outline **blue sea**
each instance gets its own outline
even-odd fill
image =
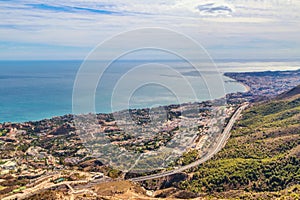
[[[72,99],[73,87],[76,75],[83,61],[0,61],[0,122],[22,122],[39,120],[72,113]],[[95,108],[98,113],[107,113],[118,110],[130,108],[150,107],[175,103],[186,101],[187,102],[193,101],[189,95],[189,91],[184,84],[181,84],[179,80],[181,77],[166,68],[158,69],[158,66],[145,68],[130,75],[130,69],[137,65],[142,65],[148,62],[144,61],[124,61],[112,64],[110,68],[106,70],[99,82],[95,94]],[[193,72],[189,68],[185,68],[185,63],[170,61],[165,61],[167,65],[172,66],[183,72],[184,76],[189,76],[196,93],[201,101],[220,97],[222,92],[212,95],[208,93],[205,84],[198,81],[199,77],[193,76]],[[225,77],[223,77],[225,85],[226,93],[245,91],[244,86]],[[137,84],[141,80],[156,80],[155,77],[159,77],[160,80],[164,80],[165,85],[170,85],[170,87],[165,87],[161,84],[156,84],[151,81],[141,87],[137,87],[133,91],[127,91],[128,88],[134,88],[132,84]],[[177,93],[180,92],[180,102],[177,94],[169,88],[176,88]],[[211,74],[211,80],[214,80],[215,74]]]

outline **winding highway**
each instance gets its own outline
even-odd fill
[[[205,156],[198,160],[185,166],[172,170],[156,174],[145,176],[128,179],[131,181],[135,181],[136,182],[154,179],[172,175],[186,170],[197,166],[205,162],[210,159],[218,152],[224,147],[227,141],[230,136],[230,132],[233,126],[236,121],[240,116],[243,110],[248,107],[249,103],[244,103],[246,104],[242,104],[239,108],[238,107],[230,119],[228,123],[224,129],[221,137],[218,143],[214,149],[210,152],[208,152]]]

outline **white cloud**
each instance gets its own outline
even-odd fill
[[[296,52],[299,48],[294,47],[300,43],[299,30],[300,32],[299,17],[300,1],[294,0],[222,0],[151,0],[114,0],[71,0],[67,1],[63,0],[39,1],[18,0],[20,1],[0,1],[0,42],[7,41],[18,43],[31,43],[51,45],[62,45],[80,47],[92,47],[107,38],[120,32],[137,28],[154,26],[174,29],[193,37],[212,51],[219,51],[218,55],[223,54],[222,49],[213,49],[214,46],[225,46],[229,47],[254,45],[248,42],[256,38],[262,40],[261,45],[272,40],[273,44],[268,44],[268,48],[281,48],[277,41],[283,42],[287,40],[287,44],[295,44],[281,49],[286,49],[290,48],[290,52]],[[237,48],[231,52],[240,52]]]

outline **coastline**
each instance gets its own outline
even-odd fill
[[[254,89],[257,88],[257,91],[260,87],[260,85],[264,85],[266,83],[262,82],[254,82],[254,85],[255,83],[257,87],[253,88],[249,86],[249,82],[250,84],[253,82],[238,78],[241,76],[249,73],[249,74],[254,77],[247,79],[251,79],[253,78],[258,74],[262,74],[270,76],[271,75],[276,77],[282,73],[281,71],[275,71],[273,72],[267,71],[263,72],[242,72],[244,73],[236,72],[224,72],[223,75],[224,76],[230,79],[228,82],[234,82],[243,86],[244,90],[245,91],[240,91],[230,92],[226,93],[229,94],[233,101],[231,101],[232,103],[237,102],[238,102],[242,99],[246,100],[247,101],[251,100],[251,94],[250,96],[248,95],[244,96],[243,94],[245,94]],[[0,124],[9,123],[22,123],[33,122],[37,122],[45,120],[50,120],[54,118],[57,118],[69,115],[73,115],[72,111],[60,114],[34,120],[14,121],[13,120],[1,121]],[[296,73],[295,77],[299,72],[300,74],[299,68],[298,70],[286,71],[285,70],[283,75],[286,76],[287,71],[288,72],[293,74]],[[282,88],[283,92],[286,89],[286,90],[290,89],[294,87],[292,83],[288,82],[290,86],[286,86],[286,88]],[[210,99],[197,101],[197,103],[201,103],[207,101],[211,101],[219,99],[217,98],[213,98],[215,99]],[[272,91],[272,87],[267,90],[271,93],[271,96],[277,92]],[[96,114],[111,114],[111,112],[100,112]],[[160,106],[167,106],[174,105],[177,103],[171,104],[173,103],[169,104],[163,104]],[[145,109],[150,107],[144,106],[146,107],[136,108],[132,108],[135,109]],[[185,102],[188,103],[192,103],[190,102]],[[236,101],[234,100],[232,99],[236,99]],[[273,81],[272,84],[270,85],[273,85]],[[274,83],[276,86],[275,82]]]
[[[251,87],[244,83],[236,81],[239,83],[243,85],[246,89],[245,93],[250,92],[251,91]]]
[[[228,81],[228,82],[232,82],[240,84],[245,88],[245,91],[242,92],[245,93],[250,92],[251,88],[250,86],[245,83],[233,78],[234,77],[231,77],[225,74],[230,73],[240,73],[238,72],[223,72],[222,74],[223,76],[228,78],[232,80]]]
[[[66,113],[61,115],[56,115],[46,118],[39,119],[35,120],[31,120],[16,122],[10,121],[0,122],[0,124],[9,123],[14,123],[18,124],[21,123],[38,122],[45,120],[50,120],[54,118],[57,118],[66,116],[71,115],[75,115],[71,113]],[[233,80],[231,81],[242,85],[245,89],[246,90],[241,93],[246,93],[250,91],[252,89],[248,85],[242,82],[241,82],[223,74],[223,76],[225,76]],[[195,103],[203,103],[209,101],[214,101],[218,99],[212,99],[210,100],[205,100],[197,102],[192,102]],[[132,108],[135,109],[146,109],[150,107],[144,107],[142,108]],[[169,104],[167,105],[159,105],[162,106],[170,106],[174,104]],[[113,114],[111,113],[95,113],[98,114]],[[188,103],[192,103],[190,102],[185,102],[184,104]],[[237,93],[239,92],[235,92],[233,93]],[[232,93],[227,93],[230,94]],[[119,110],[122,111],[124,110]]]
[[[11,120],[4,121],[0,121],[0,124],[11,123],[15,124],[24,123],[35,122],[39,122],[45,120],[50,120],[54,118],[57,118],[70,115],[74,115],[74,113],[70,112],[65,112],[67,113],[63,113],[56,115],[54,115],[42,118],[36,119],[30,120],[32,119],[21,121],[15,121]],[[199,101],[195,102],[184,102],[184,104],[187,103],[201,103],[209,101],[214,101],[220,98],[213,98],[215,99],[199,99]],[[245,85],[241,82],[235,81],[237,80],[232,79],[232,81],[238,84],[244,85],[244,86],[246,89],[247,90],[251,88]],[[146,106],[144,107],[130,108],[133,109],[145,109],[150,108]],[[113,114],[110,112],[98,112],[100,113],[95,113],[98,114]],[[167,106],[174,105],[177,103],[172,104],[172,103],[170,104],[162,104],[159,106]],[[239,91],[237,90],[234,92],[233,93],[245,92],[246,91],[241,91],[244,89],[242,89]],[[226,94],[224,95],[230,94],[233,92],[226,92]],[[127,109],[121,109],[123,110],[119,110],[116,112],[122,111]],[[228,78],[230,78],[229,76]],[[221,98],[223,97],[219,97]]]

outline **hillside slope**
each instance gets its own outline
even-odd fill
[[[253,196],[253,194],[258,193],[279,196],[277,192],[285,189],[289,187],[293,187],[293,191],[289,194],[285,193],[283,194],[298,199],[300,194],[299,188],[300,180],[300,95],[299,87],[298,87],[280,96],[280,98],[266,103],[255,104],[244,113],[242,118],[235,126],[231,137],[223,150],[217,154],[215,158],[198,167],[193,173],[190,179],[181,182],[179,188],[199,193],[204,193],[204,195],[212,194],[223,197],[241,197],[242,192],[248,192],[243,195]],[[236,190],[241,191],[236,194]]]
[[[286,99],[290,97],[294,97],[295,96],[300,95],[300,85],[298,85],[298,86],[288,91],[283,93],[276,98],[279,100],[281,100]]]

